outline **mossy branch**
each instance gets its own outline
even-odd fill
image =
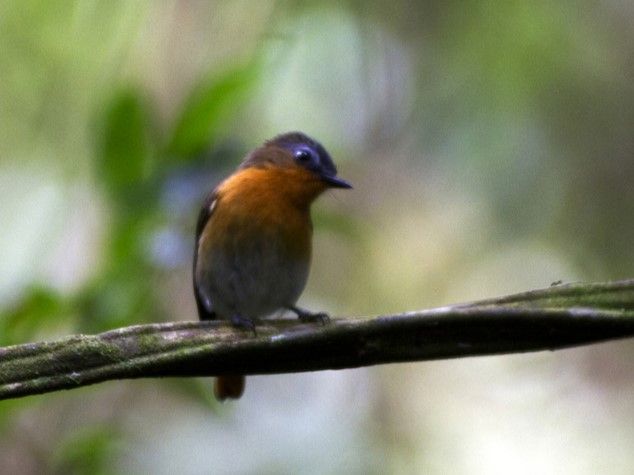
[[[257,334],[233,328],[225,322],[181,322],[132,326],[94,335],[74,335],[56,341],[31,343],[0,348],[0,400],[88,385],[108,380],[133,378],[179,376],[207,376],[227,373],[250,374],[266,374],[348,368],[394,362],[417,361],[479,355],[548,350],[634,336],[634,279],[610,283],[559,285],[540,290],[466,304],[371,318],[334,319],[326,325],[300,323],[296,320],[266,320],[257,325]]]

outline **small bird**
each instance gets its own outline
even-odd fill
[[[327,151],[316,141],[299,131],[276,136],[248,154],[236,171],[222,182],[207,195],[197,221],[193,269],[194,292],[200,320],[228,319],[234,326],[248,329],[254,332],[257,319],[281,310],[291,310],[303,321],[329,321],[326,313],[312,313],[295,305],[305,286],[310,268],[312,241],[312,224],[309,205],[328,188],[352,188],[348,182],[338,177],[336,168]],[[240,398],[244,390],[245,380],[243,375],[221,375],[215,380],[214,393],[219,400]]]

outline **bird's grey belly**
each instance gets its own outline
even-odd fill
[[[279,247],[271,240],[252,240],[249,245],[216,253],[212,252],[206,269],[201,269],[201,292],[211,308],[221,318],[230,318],[235,314],[251,318],[255,318],[268,315],[287,306],[295,304],[305,285],[308,276],[309,258],[303,262],[289,257],[285,249]]]

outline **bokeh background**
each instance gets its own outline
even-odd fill
[[[197,318],[190,283],[194,223],[204,192],[230,173],[245,152],[277,133],[299,129],[321,140],[356,189],[329,193],[316,204],[314,265],[302,305],[340,315],[370,315],[431,307],[547,286],[554,281],[595,281],[634,277],[634,3],[619,0],[453,1],[76,1],[0,1],[0,344],[8,345],[80,332],[96,332],[128,324]],[[556,352],[395,365],[354,370],[249,378],[246,394],[238,403],[221,405],[212,401],[209,378],[111,382],[88,388],[0,403],[0,466],[10,474],[227,473],[631,474],[634,461],[634,345],[626,341]]]

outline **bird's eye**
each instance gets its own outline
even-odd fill
[[[298,161],[306,163],[310,161],[312,157],[311,153],[309,151],[305,150],[299,150],[295,152],[295,157]]]

